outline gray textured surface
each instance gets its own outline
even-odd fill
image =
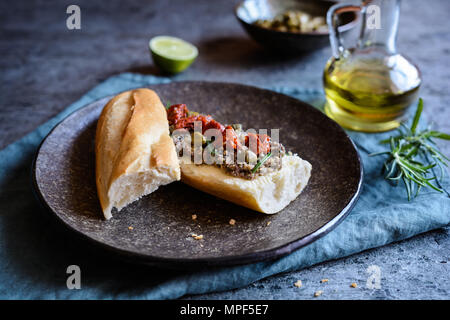
[[[179,36],[198,45],[201,56],[190,69],[174,79],[229,81],[265,86],[274,85],[285,85],[315,88],[321,87],[321,71],[331,51],[327,48],[293,59],[275,57],[265,52],[245,35],[232,14],[233,1],[192,1],[189,5],[184,1],[153,1],[144,5],[142,1],[119,2],[77,1],[82,10],[82,30],[68,31],[65,25],[67,3],[63,1],[0,1],[0,77],[1,81],[0,108],[0,147],[4,147],[50,118],[108,76],[126,71],[159,74],[150,62],[147,47],[148,39],[154,35],[167,34]],[[198,298],[309,298],[321,286],[325,287],[323,298],[450,298],[449,275],[450,236],[448,228],[421,235],[412,239],[337,261],[327,263],[299,272],[273,277],[237,291],[193,297]],[[439,130],[450,132],[450,101],[448,57],[450,52],[449,20],[450,0],[432,0],[426,3],[420,0],[403,1],[398,47],[419,65],[424,81],[420,92],[426,103],[425,111]],[[382,289],[373,291],[362,288],[367,276],[365,270],[370,263],[380,265],[382,272]],[[304,280],[304,289],[296,289],[291,283],[298,279]],[[348,287],[350,281],[356,281],[361,285],[355,289]],[[331,279],[327,284],[320,285],[319,280],[324,277]],[[446,154],[450,154],[450,145],[442,145]]]
[[[189,299],[322,299],[449,299],[450,287],[449,279],[450,267],[448,256],[450,249],[449,230],[441,230],[417,236],[412,239],[334,261],[324,263],[296,272],[292,272],[272,277],[257,282],[245,288],[219,293],[187,297]],[[369,276],[367,268],[372,265],[380,266],[381,274],[380,289],[366,289],[366,283]],[[313,298],[314,293],[319,290],[324,292],[319,298]],[[293,285],[297,280],[302,280],[302,288],[298,288]],[[358,285],[355,289],[349,286],[354,282]],[[321,279],[329,279],[327,283],[321,283]]]

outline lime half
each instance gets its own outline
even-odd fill
[[[183,71],[193,63],[198,54],[197,48],[193,45],[179,38],[168,36],[158,36],[151,39],[149,43],[149,46],[154,63],[163,70],[170,73],[178,73]]]

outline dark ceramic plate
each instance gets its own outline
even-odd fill
[[[159,266],[176,267],[241,264],[276,258],[314,241],[334,228],[350,211],[358,198],[362,181],[362,166],[355,147],[344,131],[334,122],[310,105],[282,94],[245,85],[207,82],[175,82],[149,87],[156,91],[164,102],[185,103],[192,109],[211,114],[223,123],[242,123],[245,128],[280,128],[280,139],[287,148],[297,153],[312,164],[312,176],[308,185],[302,194],[282,211],[274,215],[267,215],[249,210],[198,191],[178,182],[165,186],[118,212],[113,212],[113,218],[107,222],[103,219],[96,192],[94,141],[96,122],[103,107],[111,96],[92,103],[72,114],[55,127],[42,143],[36,155],[34,167],[34,184],[39,198],[48,209],[68,227],[91,240],[128,258]],[[192,233],[204,236],[203,240],[193,240]],[[236,220],[235,226],[228,223],[231,218]],[[197,220],[192,219],[193,214],[197,214]]]

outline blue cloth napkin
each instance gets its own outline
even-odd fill
[[[301,269],[323,261],[335,259],[411,237],[417,234],[448,225],[450,221],[450,199],[447,195],[425,190],[412,202],[408,202],[403,187],[392,187],[385,182],[380,174],[382,159],[369,157],[367,152],[376,152],[382,149],[378,141],[387,137],[389,133],[379,134],[349,133],[358,147],[365,169],[365,181],[360,198],[352,212],[337,228],[321,239],[278,260],[241,266],[217,268],[198,271],[165,271],[123,262],[105,253],[73,235],[42,212],[32,193],[30,172],[32,158],[40,142],[57,123],[73,111],[99,98],[132,88],[153,84],[170,82],[169,78],[160,78],[127,73],[112,77],[96,87],[57,116],[23,138],[0,151],[0,299],[158,299],[177,298],[187,294],[198,294],[242,287],[260,279],[279,273]],[[270,88],[311,103],[318,107],[322,106],[324,101],[321,91],[290,88]],[[66,285],[68,265],[78,265],[81,270],[81,290],[69,290]],[[443,184],[448,190],[449,184],[448,178]]]

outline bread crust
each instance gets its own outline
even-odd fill
[[[200,165],[181,163],[182,182],[202,191],[250,209],[268,214],[276,213],[280,211],[284,208],[300,194],[306,186],[310,177],[312,168],[311,164],[297,156],[285,156],[283,159],[283,167],[279,170],[263,176],[259,176],[251,180],[232,176],[226,173],[223,169],[210,165]]]
[[[166,111],[158,96],[154,91],[147,89],[135,89],[120,94],[111,99],[104,108],[98,121],[96,135],[96,176],[97,190],[100,202],[105,218],[109,219],[111,215],[111,210],[114,206],[120,209],[123,201],[127,202],[136,200],[144,194],[138,194],[137,199],[118,199],[120,186],[115,184],[120,178],[134,174],[147,174],[151,172],[153,175],[164,174],[168,175],[162,184],[166,183],[167,179],[180,180],[180,170],[174,144],[170,138]]]

